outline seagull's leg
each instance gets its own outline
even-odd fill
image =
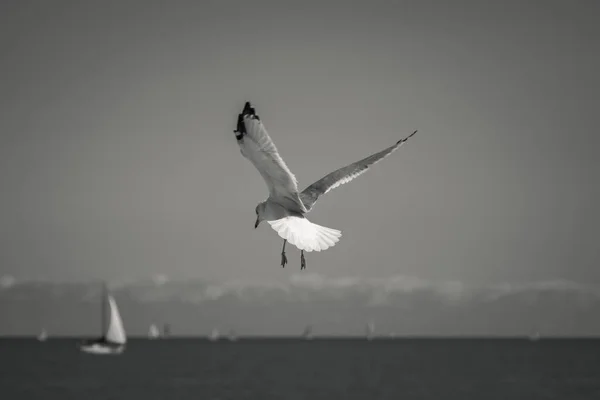
[[[281,265],[284,269],[288,261],[285,252],[285,248],[287,240],[288,239],[284,239],[282,251],[281,256]]]
[[[304,269],[306,269],[306,262],[304,254],[304,252],[305,251],[301,250],[301,270]]]

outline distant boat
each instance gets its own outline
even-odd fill
[[[124,351],[127,340],[122,320],[115,300],[113,296],[107,293],[106,285],[104,291],[101,302],[102,336],[99,338],[83,342],[80,346],[80,350],[86,353],[103,355],[108,354],[120,354]],[[106,323],[106,304],[108,304],[109,318],[108,327]]]
[[[312,333],[312,325],[307,325],[303,332],[302,333],[302,337],[306,340],[311,340],[313,336]]]
[[[149,328],[148,334],[148,338],[151,339],[156,339],[160,337],[160,333],[158,327],[154,324],[152,324]]]
[[[171,333],[171,328],[169,324],[164,324],[163,327],[163,338],[167,338],[170,337]]]
[[[541,337],[541,336],[538,330],[532,334],[529,335],[529,340],[532,341],[538,341]]]
[[[375,325],[373,322],[369,322],[366,327],[366,336],[367,340],[372,340],[374,339],[375,331]]]
[[[229,340],[232,341],[237,341],[237,335],[235,331],[234,330],[230,330],[228,337]]]
[[[389,334],[389,338],[396,338],[396,333],[394,332],[390,332]]]
[[[47,340],[48,335],[45,329],[42,329],[42,330],[37,337],[37,340],[43,342]]]
[[[214,341],[218,340],[220,336],[219,330],[215,328],[216,329],[213,329],[208,338],[209,340]]]

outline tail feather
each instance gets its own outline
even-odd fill
[[[321,226],[313,223],[304,218],[289,216],[287,217],[273,221],[267,221],[274,230],[278,233],[281,238],[285,239],[290,243],[294,245],[299,249],[309,252],[314,251],[322,251],[334,246],[339,240],[341,236],[341,231]]]

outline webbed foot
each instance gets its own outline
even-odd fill
[[[285,266],[288,262],[285,251],[284,253],[283,251],[281,254],[281,264],[282,268],[285,268]]]

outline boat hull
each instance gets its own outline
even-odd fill
[[[101,344],[92,344],[80,345],[80,350],[85,353],[89,354],[102,355],[109,355],[122,354],[125,349],[125,345],[119,346],[109,346]]]

